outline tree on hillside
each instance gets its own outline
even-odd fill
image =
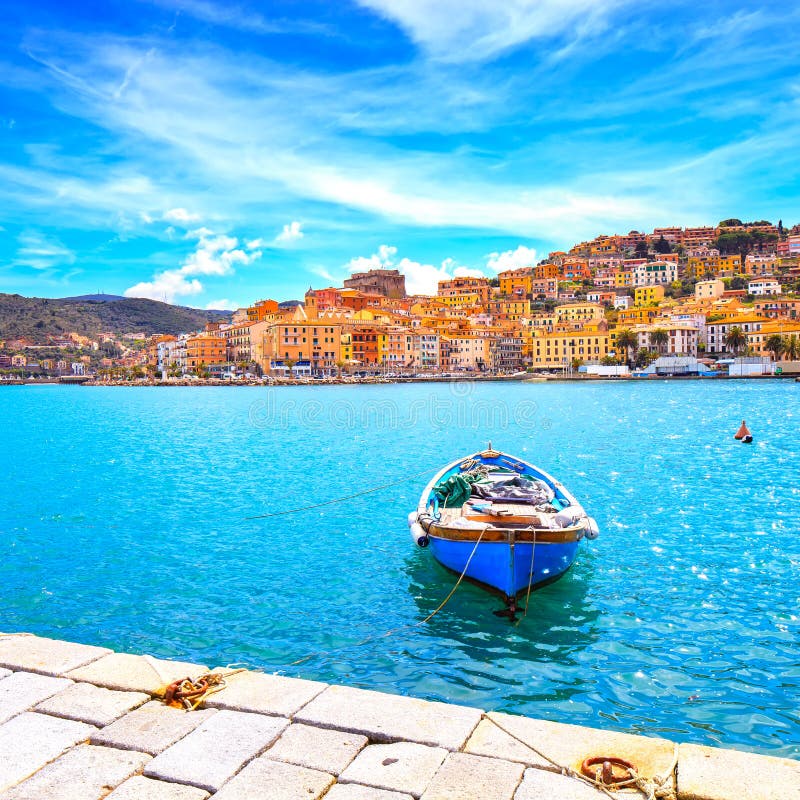
[[[654,247],[655,252],[662,254],[672,253],[672,247],[662,234],[659,239],[655,242]]]
[[[742,347],[746,345],[747,341],[747,336],[740,326],[732,326],[729,330],[725,339],[725,343],[728,350],[736,355]]]
[[[630,352],[638,346],[638,335],[629,329],[623,329],[618,331],[616,338],[616,346],[629,364],[631,360],[630,356]]]
[[[778,334],[772,334],[766,339],[765,346],[767,350],[771,353],[774,361],[778,361],[785,348],[784,338]]]
[[[725,220],[721,220],[718,227],[722,228],[727,227],[742,226],[742,220],[735,218],[730,218]]]
[[[667,331],[660,328],[652,330],[649,336],[650,344],[657,349],[659,354],[663,354],[666,350],[666,346],[669,341],[669,335]]]
[[[641,240],[636,243],[634,250],[634,256],[637,258],[647,258],[649,253],[648,243],[644,240]]]

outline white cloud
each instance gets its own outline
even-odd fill
[[[48,236],[37,231],[25,231],[19,235],[18,240],[19,246],[16,253],[15,265],[26,266],[39,270],[46,270],[65,265],[73,265],[76,260],[76,254],[55,237]]]
[[[182,275],[180,270],[168,270],[156,274],[151,281],[141,282],[125,290],[124,296],[134,298],[146,298],[163,302],[174,303],[177,298],[199,294],[203,291],[203,284],[197,279],[189,280]]]
[[[255,238],[257,239],[250,240],[246,242],[247,249],[258,249],[263,247],[268,243],[262,238]]]
[[[151,281],[145,281],[128,288],[124,293],[126,297],[143,297],[173,303],[178,297],[191,296],[201,293],[205,287],[196,276],[222,276],[232,274],[236,265],[248,265],[262,256],[261,250],[246,252],[238,247],[238,238],[225,235],[201,235],[195,250],[187,256],[180,268],[158,272]]]
[[[291,243],[303,238],[304,234],[301,228],[301,223],[297,221],[292,221],[291,223],[284,225],[282,231],[275,237],[275,243],[282,244],[286,244]]]
[[[606,26],[606,17],[614,7],[623,5],[623,0],[505,0],[501,4],[481,0],[357,0],[361,4],[395,22],[407,32],[411,39],[439,60],[458,62],[484,60],[532,39],[552,38],[575,30],[577,36],[585,36],[587,31],[602,31]]]
[[[139,217],[142,222],[146,224],[150,224],[154,221],[152,216],[146,212],[140,212]]]
[[[235,311],[243,306],[228,299],[217,299],[219,300],[214,300],[206,304],[205,309],[208,310],[224,310]]]
[[[162,216],[162,220],[170,222],[180,224],[190,223],[199,221],[201,217],[199,214],[188,211],[184,208],[179,207],[168,210]]]
[[[206,238],[213,235],[214,232],[210,229],[204,226],[188,231],[184,236],[185,239],[201,239]]]
[[[520,244],[515,250],[510,250],[502,252],[496,252],[490,253],[487,257],[487,268],[497,272],[513,269],[525,266],[532,266],[536,264],[537,260],[536,250]]]

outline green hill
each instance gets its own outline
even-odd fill
[[[0,340],[26,338],[37,344],[46,344],[48,335],[60,335],[71,331],[91,338],[102,332],[121,334],[135,332],[177,334],[200,329],[208,322],[230,318],[229,312],[199,310],[146,299],[127,298],[105,299],[66,298],[62,299],[28,298],[18,295],[0,294]]]

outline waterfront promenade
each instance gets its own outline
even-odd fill
[[[226,685],[191,712],[166,706],[161,699],[168,683],[207,672],[207,665],[170,661],[20,633],[0,634],[0,799],[5,800],[202,800],[211,796],[220,800],[411,800],[539,800],[590,800],[608,795],[558,770],[577,771],[586,757],[617,756],[635,764],[646,791],[680,800],[792,800],[800,797],[800,762],[502,714],[289,677],[242,670],[227,676]],[[624,796],[647,796],[643,791],[627,789]]]

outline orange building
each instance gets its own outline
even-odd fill
[[[369,326],[360,326],[352,328],[352,358],[354,363],[364,365],[375,365],[380,363],[379,342],[379,336],[380,332],[377,327]]]
[[[522,298],[530,296],[532,289],[532,283],[534,275],[534,271],[532,267],[524,267],[514,270],[507,270],[498,274],[500,294],[509,297],[518,297]]]
[[[483,303],[488,302],[491,292],[491,288],[487,278],[464,276],[438,282],[437,296],[444,298],[471,295],[477,296],[478,302]]]
[[[277,372],[284,373],[291,362],[293,370],[309,373],[334,372],[337,367],[337,363],[349,357],[349,349],[346,349],[341,318],[336,320],[320,319],[309,320],[302,306],[297,306],[292,319],[270,323],[263,335],[263,345],[261,353],[261,366],[265,373]]]
[[[226,341],[222,337],[206,333],[190,337],[186,341],[186,366],[189,371],[193,371],[214,365],[219,365],[227,363],[227,354]]]
[[[263,321],[273,315],[278,313],[279,305],[277,301],[268,299],[257,302],[252,306],[247,309],[247,316],[249,321],[254,322]]]

